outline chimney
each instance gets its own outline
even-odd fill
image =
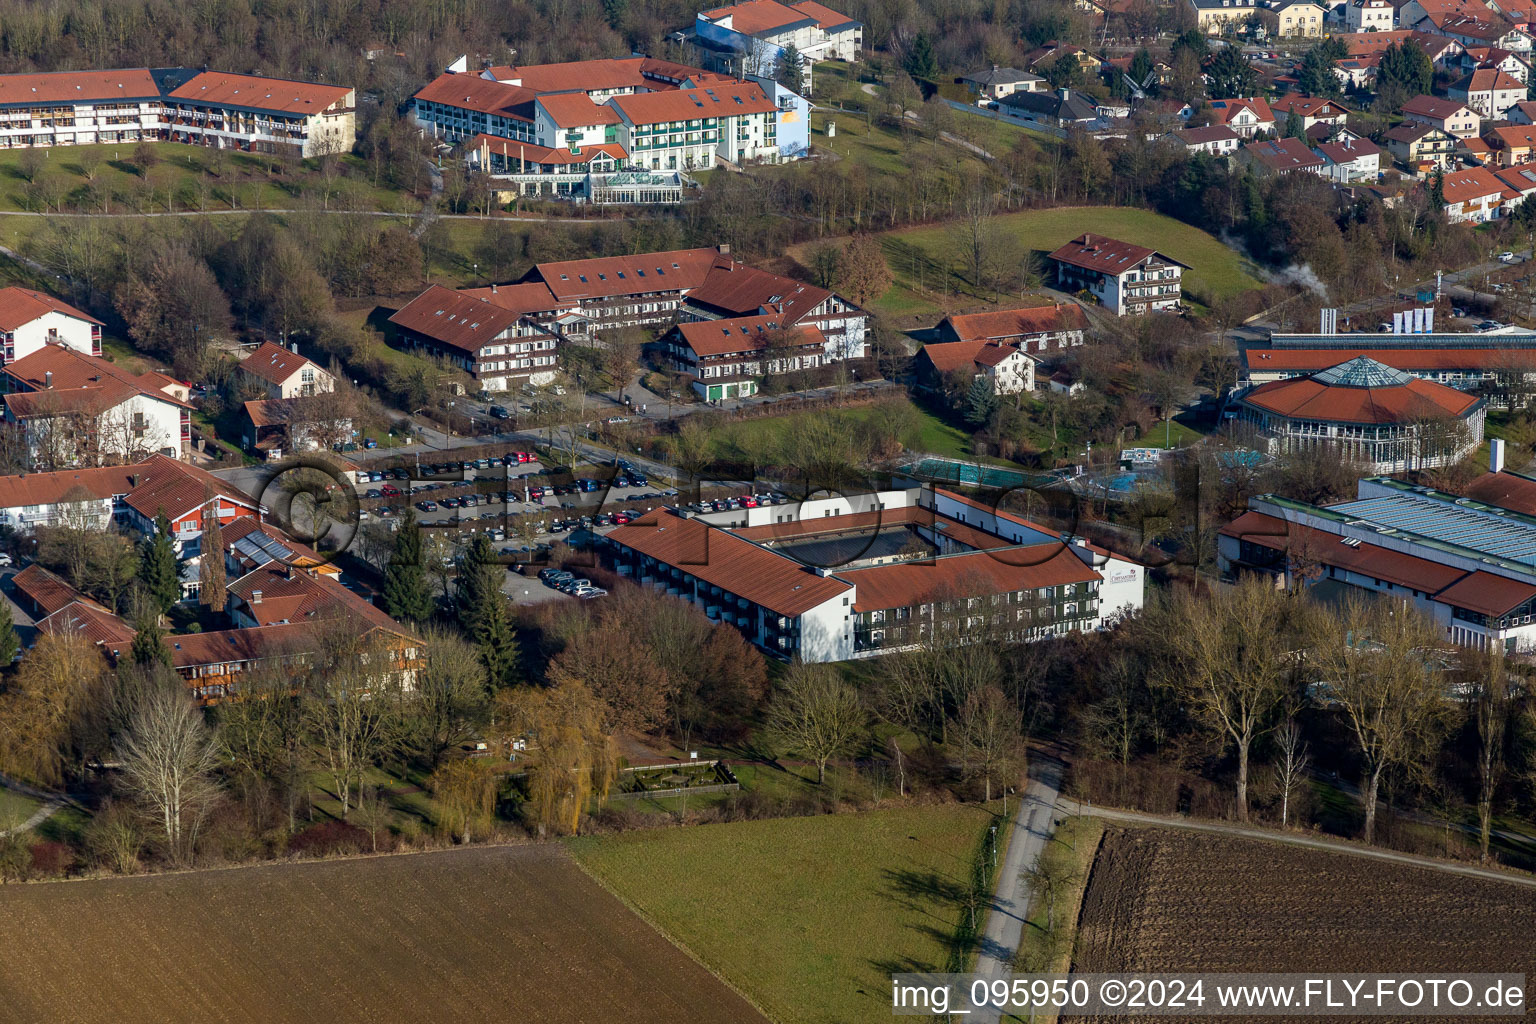
[[[53,371],[45,371],[45,376],[44,385],[46,389],[51,389],[53,385]]]
[[[253,590],[250,596],[250,605],[257,605],[261,603],[262,599],[262,591],[258,589],[259,590]]]
[[[723,255],[730,255],[731,251],[731,246],[727,243],[718,245],[718,251]]]
[[[131,488],[137,488],[139,484],[139,474],[129,474],[128,479]]]
[[[1060,98],[1063,102],[1067,102],[1070,98],[1070,90],[1067,88],[1058,89]]]
[[[287,572],[286,573],[288,579],[291,580],[295,578],[297,574],[297,571],[294,566],[290,564],[286,568]]]
[[[295,353],[297,353],[297,342],[290,342],[290,350]]]
[[[1505,460],[1505,440],[1496,438],[1490,440],[1490,457],[1489,472],[1494,473],[1503,472]]]

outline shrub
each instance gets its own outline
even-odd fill
[[[37,877],[61,876],[69,873],[76,863],[76,857],[74,851],[64,843],[56,841],[41,841],[30,844],[31,873]]]
[[[289,841],[289,851],[293,854],[316,857],[335,855],[355,854],[371,848],[367,831],[347,822],[334,820],[319,824],[295,835]]]

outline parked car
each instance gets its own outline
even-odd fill
[[[426,513],[438,511],[439,505],[434,501],[426,500],[417,503],[416,508],[422,512]]]
[[[504,420],[509,419],[511,414],[505,407],[498,405],[494,405],[489,408],[489,414],[496,418]]]
[[[372,437],[365,437],[363,440],[363,447],[370,450],[378,448],[377,442]]]
[[[444,509],[455,509],[459,507],[459,499],[452,497],[445,497],[439,502]]]
[[[1498,261],[1506,263],[1511,263],[1516,262],[1516,257],[1513,251],[1506,251],[1498,254]]]
[[[381,488],[380,492],[382,496],[391,498],[398,497],[402,495],[401,489],[391,484],[388,484]]]

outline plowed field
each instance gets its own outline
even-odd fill
[[[56,884],[0,887],[0,917],[7,935],[0,961],[0,1022],[94,1022],[175,1024],[357,1022],[465,1022],[767,1024],[757,1011],[594,883],[555,847],[478,848],[418,855]]]
[[[1073,966],[1078,972],[1510,972],[1536,979],[1536,889],[1274,843],[1169,830],[1109,828],[1106,833],[1084,896]]]

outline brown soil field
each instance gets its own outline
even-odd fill
[[[1155,828],[1108,828],[1093,866],[1081,910],[1072,968],[1079,972],[1450,972],[1523,973],[1536,981],[1536,889],[1276,843]]]
[[[0,1022],[222,1023],[226,1022],[469,1022],[767,1024],[764,1016],[590,879],[558,847],[471,848],[437,853],[80,882],[0,887],[0,917],[9,936],[0,964]]]

